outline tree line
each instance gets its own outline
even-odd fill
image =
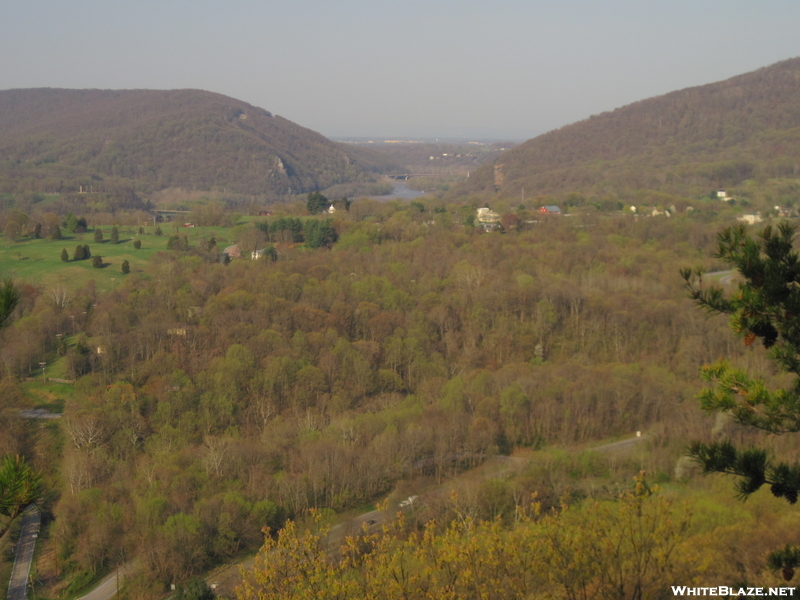
[[[687,432],[705,433],[709,422],[683,405],[695,392],[697,368],[721,354],[749,357],[724,334],[725,324],[695,315],[682,291],[675,265],[697,261],[713,242],[714,226],[701,219],[554,221],[534,228],[487,234],[460,222],[460,211],[425,212],[389,205],[360,220],[336,220],[338,240],[330,250],[283,248],[280,261],[235,261],[226,266],[196,254],[164,254],[114,292],[101,294],[91,285],[75,291],[67,303],[56,303],[48,292],[23,283],[15,322],[1,334],[0,364],[12,390],[37,367],[42,350],[55,357],[61,348],[56,333],[71,335],[63,360],[77,382],[62,419],[63,454],[57,466],[61,483],[53,510],[57,534],[53,538],[65,573],[99,572],[120,561],[120,551],[139,556],[158,581],[179,581],[262,542],[261,526],[275,527],[310,508],[347,509],[388,494],[399,481],[420,476],[439,482],[495,453],[559,443],[582,443],[651,427],[659,448],[651,467],[669,473]],[[289,219],[269,220],[264,234],[290,231]],[[549,507],[559,501],[555,490],[544,499]],[[15,444],[12,431],[0,433]]]

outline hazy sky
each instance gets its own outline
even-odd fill
[[[280,0],[0,0],[0,89],[39,87],[126,89],[200,88],[231,96],[266,109],[328,136],[527,138],[606,110],[678,89],[717,81],[800,55],[800,2],[796,0],[487,0]]]

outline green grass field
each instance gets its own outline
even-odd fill
[[[119,227],[119,244],[113,244],[109,241],[110,227],[103,227],[105,242],[95,244],[93,233],[77,234],[67,234],[60,240],[31,239],[24,238],[12,243],[0,237],[0,276],[23,280],[34,285],[48,287],[59,285],[72,289],[78,289],[94,279],[98,291],[109,291],[120,285],[126,276],[121,271],[122,262],[128,259],[131,273],[144,271],[149,260],[158,252],[165,251],[168,239],[172,235],[188,236],[191,246],[195,246],[213,235],[220,251],[230,244],[234,228],[216,227],[185,228],[168,223],[160,224],[163,235],[155,236],[153,226],[145,227],[144,235],[137,235],[138,227]],[[99,255],[103,258],[103,268],[92,267],[92,260],[73,261],[72,257],[77,244],[89,245],[92,256]],[[61,259],[62,249],[66,249],[71,260],[65,264]],[[141,239],[142,247],[137,251],[133,246],[133,240]]]

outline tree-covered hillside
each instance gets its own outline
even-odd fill
[[[472,175],[457,193],[497,192],[502,197],[518,197],[524,192],[529,197],[544,194],[565,196],[570,193],[631,198],[638,189],[692,197],[739,185],[744,181],[800,177],[800,69],[799,57],[721,82],[678,91],[632,104],[541,135],[515,148]]]
[[[237,258],[225,266],[200,243],[154,256],[146,273],[130,276],[116,291],[101,294],[93,284],[75,290],[65,299],[20,280],[21,300],[0,341],[0,362],[10,391],[39,366],[43,351],[77,381],[62,418],[63,454],[46,467],[53,471],[56,543],[64,573],[99,572],[115,563],[119,549],[139,558],[159,582],[177,581],[262,542],[260,528],[311,507],[340,510],[360,506],[390,492],[399,481],[425,476],[439,482],[495,453],[548,445],[582,443],[653,427],[667,453],[649,465],[670,472],[676,443],[689,431],[704,431],[704,421],[680,407],[693,394],[698,366],[730,348],[715,332],[718,324],[697,318],[683,292],[675,264],[692,262],[712,239],[710,224],[687,216],[658,220],[608,219],[589,226],[566,219],[524,230],[485,234],[467,223],[461,206],[441,206],[431,213],[410,205],[356,203],[332,223],[339,235],[331,250],[275,240],[277,260]],[[38,454],[26,432],[0,432],[2,448]],[[557,502],[557,488],[540,490],[548,505]],[[268,218],[266,232],[278,231],[280,218]]]
[[[0,91],[0,190],[4,192],[55,192],[100,191],[111,182],[124,182],[145,192],[170,187],[264,195],[276,198],[355,181],[372,181],[369,171],[381,168],[381,158],[368,162],[348,155],[346,148],[268,111],[228,97],[199,90],[91,90],[27,89]]]
[[[308,193],[304,201],[268,205],[264,200],[347,180],[368,180],[360,162],[389,163],[336,145],[260,109],[206,92],[114,92],[46,90],[0,92],[0,281],[0,457],[21,455],[41,478],[43,529],[37,543],[37,597],[78,597],[91,581],[133,559],[137,572],[125,582],[129,599],[155,600],[189,580],[266,545],[238,598],[297,597],[306,584],[347,597],[594,597],[661,597],[672,583],[762,585],[776,580],[764,560],[777,543],[800,544],[795,514],[757,494],[745,508],[700,479],[685,455],[689,441],[731,438],[746,446],[766,441],[725,418],[710,418],[696,404],[700,368],[724,355],[734,370],[763,372],[765,385],[783,384],[764,347],[733,338],[723,318],[695,310],[679,269],[700,266],[692,285],[734,286],[721,254],[712,255],[716,233],[743,210],[728,198],[699,203],[687,199],[724,186],[760,195],[752,222],[793,214],[774,205],[799,203],[800,58],[724,82],[648,100],[532,140],[476,172],[461,189],[404,202]],[[331,521],[359,514],[364,528],[342,549],[284,524],[312,513]],[[528,200],[539,193],[568,198],[582,194],[599,199],[567,213],[542,215]],[[767,442],[778,461],[798,453],[795,439]],[[652,193],[651,207],[675,202],[670,211],[617,210]],[[764,331],[747,309],[741,330]],[[641,469],[649,473],[630,491],[630,478]],[[417,149],[403,149],[421,165],[426,157]],[[652,481],[665,484],[664,496],[653,494]],[[336,536],[354,533],[343,522]]]

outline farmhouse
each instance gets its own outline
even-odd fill
[[[552,205],[547,205],[539,208],[539,213],[547,215],[560,215],[562,214],[561,210],[558,206]]]

